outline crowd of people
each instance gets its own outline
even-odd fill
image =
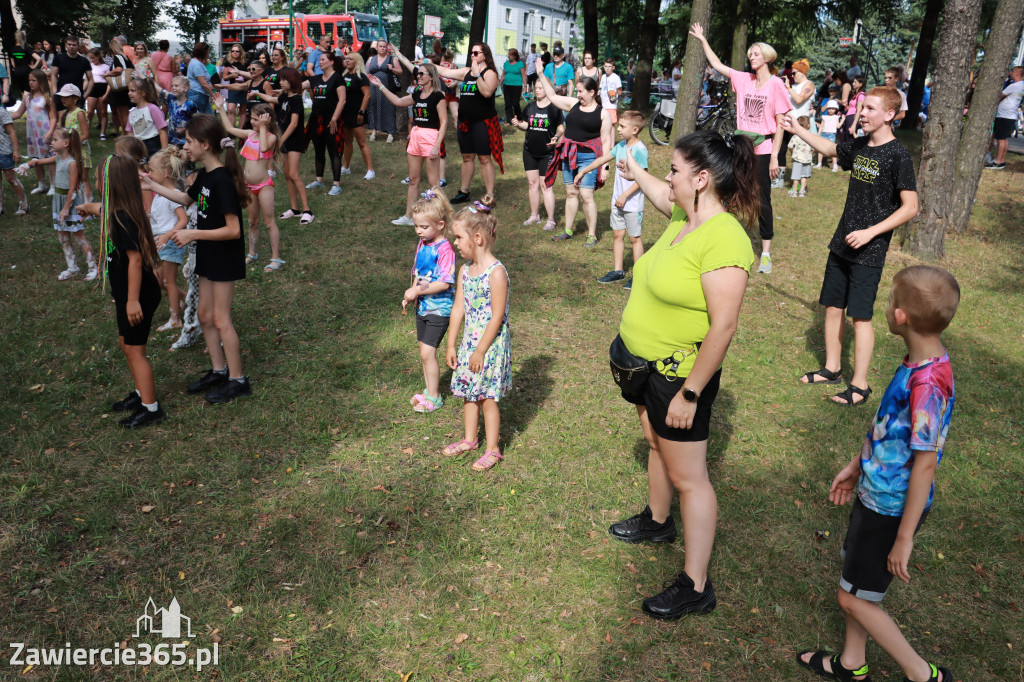
[[[397,138],[396,110],[409,108],[405,213],[391,222],[413,227],[419,243],[401,309],[413,305],[425,388],[409,400],[417,413],[443,408],[438,348],[452,372],[450,395],[463,399],[465,437],[443,448],[447,457],[478,450],[482,414],[486,447],[472,468],[484,472],[501,462],[499,403],[511,386],[510,277],[493,250],[497,237],[497,175],[506,164],[496,97],[503,92],[507,126],[525,133],[522,156],[531,210],[523,225],[541,224],[557,243],[572,239],[581,208],[587,228],[586,248],[597,245],[597,191],[611,178],[612,269],[597,280],[631,289],[610,353],[611,372],[650,446],[647,508],[609,528],[612,536],[626,542],[670,542],[677,536],[670,503],[678,491],[686,551],[684,570],[667,589],[643,602],[649,616],[670,619],[714,609],[717,601],[709,572],[718,508],[705,463],[712,411],[752,267],[772,272],[772,181],[782,176],[792,151],[791,197],[807,197],[807,179],[825,160],[851,174],[845,208],[828,248],[819,302],[825,309],[825,360],[799,380],[808,385],[842,383],[841,353],[846,317],[853,318],[854,350],[850,382],[832,401],[843,408],[866,404],[872,392],[867,376],[874,346],[873,311],[892,232],[918,212],[911,155],[892,133],[906,109],[899,68],[886,71],[886,84],[868,88],[862,73],[829,73],[820,88],[808,79],[808,60],[795,60],[778,76],[776,50],[760,41],[747,49],[748,70],[731,69],[716,57],[699,23],[690,28],[710,63],[736,93],[738,131],[726,136],[703,130],[677,140],[664,181],[649,173],[642,112],[619,109],[623,85],[613,62],[585,52],[578,70],[566,62],[563,46],[510,52],[499,74],[489,45],[475,42],[461,68],[438,42],[432,54],[411,60],[382,39],[355,51],[324,36],[317,48],[290,61],[283,49],[232,45],[219,65],[210,65],[208,45],[197,43],[180,67],[166,52],[116,38],[106,54],[68,37],[59,53],[36,53],[15,77],[24,95],[13,115],[0,109],[0,167],[19,200],[18,216],[31,210],[17,175],[36,171],[35,195],[52,191],[52,218],[67,265],[58,280],[79,276],[75,246],[86,259],[86,281],[104,277],[114,297],[119,339],[134,388],[111,407],[127,414],[120,424],[135,429],[164,421],[146,348],[164,290],[171,314],[160,330],[181,329],[179,349],[204,336],[212,367],[187,389],[217,404],[252,394],[231,312],[236,284],[258,260],[260,225],[268,232],[271,254],[263,271],[273,274],[286,264],[278,221],[314,222],[308,193],[340,194],[357,144],[370,182],[376,179],[369,141]],[[803,652],[797,662],[826,678],[867,679],[865,641],[872,636],[915,682],[948,682],[952,674],[921,659],[879,605],[894,575],[905,581],[914,533],[927,515],[954,401],[952,371],[939,335],[952,319],[960,296],[955,278],[940,267],[916,266],[897,273],[885,312],[890,331],[904,339],[909,353],[886,390],[862,451],[832,482],[831,500],[843,504],[857,490],[838,596],[848,620],[843,653]],[[453,127],[462,159],[458,192],[446,196],[446,133]],[[666,229],[646,253],[642,237],[646,202],[669,220]],[[113,156],[94,160],[89,141],[95,116],[101,141],[120,129]],[[565,191],[564,228],[557,230],[554,184],[560,174]],[[310,142],[315,150],[315,180],[305,184],[300,162]],[[283,172],[289,206],[275,217],[275,181]],[[1024,69],[1017,68],[1004,96],[1019,105]],[[744,227],[758,222],[762,253],[757,260]],[[26,165],[12,120],[26,117]],[[474,201],[471,188],[478,165],[485,193]],[[100,245],[97,253],[85,234],[94,219]],[[407,70],[414,86],[402,93],[399,76]],[[626,236],[632,250],[632,276],[627,278]],[[184,265],[187,293],[176,282]]]

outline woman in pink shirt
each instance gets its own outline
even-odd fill
[[[761,42],[754,43],[747,51],[747,58],[754,73],[742,72],[727,67],[716,56],[710,46],[699,23],[694,23],[689,33],[699,40],[710,65],[718,72],[729,76],[737,101],[737,130],[764,136],[765,140],[755,147],[755,153],[758,164],[758,176],[761,192],[761,208],[759,218],[760,235],[762,240],[762,251],[758,273],[770,273],[772,269],[770,250],[771,241],[774,235],[771,199],[771,180],[779,176],[780,172],[777,156],[781,148],[784,131],[780,124],[792,106],[787,87],[781,79],[773,75],[774,69],[771,65],[777,57],[776,51],[770,46]]]
[[[158,44],[158,50],[150,54],[150,60],[153,66],[155,73],[155,78],[161,89],[169,92],[171,89],[171,83],[173,76],[171,56],[168,54],[169,44],[168,40],[160,40]]]

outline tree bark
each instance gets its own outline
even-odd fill
[[[907,96],[908,109],[903,122],[911,121],[916,127],[924,91],[924,87],[932,54],[934,38],[937,31],[938,21],[942,10],[943,0],[927,0],[925,13],[919,35],[919,39]]]
[[[746,63],[747,46],[749,23],[753,7],[752,0],[737,0],[735,20],[733,28],[731,55],[729,65],[733,69],[742,71]]]
[[[13,0],[0,0],[0,37],[3,43],[3,59],[6,64],[9,74],[13,69],[13,62],[10,61],[10,50],[15,44],[14,36],[16,24],[13,9]],[[5,97],[10,97],[12,93],[5,93]]]
[[[597,0],[582,0],[584,39],[584,49],[592,52],[596,59],[600,53],[599,51],[598,16]],[[582,65],[582,54],[579,61]]]
[[[660,13],[660,0],[646,0],[644,12],[643,23],[638,52],[638,57],[635,70],[632,94],[632,108],[647,113],[650,109],[650,90],[653,60],[658,34],[658,25]]]
[[[682,70],[682,76],[677,95],[677,102],[673,125],[672,136],[675,140],[695,130],[697,111],[703,73],[706,61],[701,43],[694,36],[688,36]],[[703,26],[710,26],[712,0],[692,0],[690,23],[699,23]]]
[[[961,137],[961,124],[971,68],[976,57],[976,43],[982,0],[946,0],[940,44],[943,48],[938,55],[928,121],[924,131],[922,152],[917,182],[921,208],[918,216],[901,229],[901,241],[913,254],[926,259],[938,259],[944,257],[944,237],[949,225],[950,202],[956,176],[957,158]]]
[[[415,47],[417,42],[419,26],[418,17],[419,0],[402,0],[402,7],[401,36],[400,51],[412,62],[415,58]],[[406,130],[409,123],[407,107],[396,107],[396,130],[400,132]],[[403,94],[412,81],[412,76],[404,67],[399,77],[401,85],[401,94]]]
[[[964,128],[957,159],[956,175],[949,213],[949,226],[958,232],[967,228],[983,170],[984,154],[990,140],[990,127],[999,101],[1007,66],[1013,56],[1024,15],[1024,4],[1019,0],[999,0],[988,39],[984,46],[984,60],[980,69],[966,124]]]
[[[488,7],[488,0],[474,0],[470,26],[469,39],[470,48],[473,44],[484,42],[484,36],[486,24]],[[467,64],[469,63],[467,57]]]

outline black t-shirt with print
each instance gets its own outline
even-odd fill
[[[495,100],[495,91],[488,97],[484,97],[480,92],[478,86],[478,80],[482,79],[490,67],[486,67],[477,77],[467,72],[462,82],[457,85],[460,101],[458,113],[459,121],[470,123],[496,117]]]
[[[422,96],[422,89],[416,89],[413,94],[413,124],[417,127],[439,130],[440,126],[440,120],[438,112],[438,103],[444,103],[445,99],[444,94],[433,90],[428,96]]]
[[[916,179],[912,159],[909,152],[897,139],[878,146],[868,146],[869,137],[865,136],[836,146],[839,165],[851,173],[845,208],[835,233],[828,248],[838,256],[851,262],[874,267],[883,267],[892,235],[890,231],[876,237],[861,249],[854,249],[845,242],[845,237],[852,232],[873,226],[887,218],[902,205],[900,191],[916,191]]]
[[[107,272],[111,288],[111,294],[118,306],[123,306],[127,303],[128,293],[129,251],[142,252],[138,239],[138,228],[127,213],[123,211],[117,211],[110,221],[109,234],[114,247],[108,258]],[[139,297],[139,302],[150,301],[155,297],[158,301],[160,297],[160,287],[151,269],[143,265]]]
[[[335,72],[327,79],[322,75],[315,75],[309,78],[310,89],[313,104],[312,105],[311,115],[318,115],[330,119],[338,103],[338,97],[337,90],[344,85],[344,80],[341,74]]]
[[[555,135],[558,127],[564,120],[564,113],[552,103],[545,107],[540,107],[535,101],[531,101],[524,111],[522,119],[528,123],[525,142],[526,151],[534,157],[543,157],[551,154],[552,148],[547,145]]]
[[[79,88],[84,94],[86,86],[85,79],[85,73],[91,73],[91,64],[87,58],[81,55],[77,55],[73,58],[59,52],[54,58],[53,66],[59,69],[57,80],[57,91],[65,84],[70,84]]]
[[[213,230],[227,225],[225,215],[232,214],[237,217],[240,229],[237,239],[223,240],[196,240],[196,273],[212,281],[234,281],[245,277],[245,260],[244,229],[241,222],[241,206],[234,182],[229,172],[223,166],[208,172],[205,168],[198,171],[195,181],[186,192],[197,203],[197,230]]]
[[[358,74],[346,72],[343,77],[344,86],[346,89],[346,100],[343,110],[343,117],[355,119],[361,107],[364,97],[362,87],[369,87],[369,82],[365,74]]]
[[[277,90],[281,89],[279,71],[268,67],[265,71],[265,81],[269,86],[270,90]]]

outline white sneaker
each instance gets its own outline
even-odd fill
[[[392,134],[388,134],[386,142],[389,143],[393,143],[394,141],[394,137]]]
[[[76,276],[81,270],[77,267],[67,269],[61,273],[58,277],[58,281],[65,281],[70,279]]]
[[[314,181],[306,185],[305,188],[310,190],[315,189],[321,188],[324,186],[323,183],[315,179]]]
[[[341,194],[342,188],[338,185],[332,185],[331,189],[328,192],[328,196],[336,196]]]
[[[94,281],[98,276],[98,268],[95,266],[89,268],[86,275],[84,279],[86,281]]]
[[[44,183],[40,183],[32,190],[31,190],[30,194],[35,195],[42,194],[46,193],[48,189],[48,185]]]
[[[340,175],[351,175],[352,173],[351,169],[347,167],[342,167],[340,171]]]
[[[376,176],[375,171],[371,170],[368,170],[365,175],[363,179],[368,181],[370,180],[374,180]]]
[[[375,141],[376,139],[376,130],[369,135],[369,140],[371,141]]]
[[[396,219],[391,221],[392,224],[398,226],[414,226],[414,221],[409,217],[404,215]]]
[[[401,184],[407,185],[410,184],[411,179],[408,175],[406,178],[401,181]]]
[[[54,196],[55,194],[55,187],[51,185],[47,191],[47,196]]]
[[[762,253],[760,260],[760,264],[758,270],[759,273],[767,274],[772,272],[772,260],[770,255]]]

